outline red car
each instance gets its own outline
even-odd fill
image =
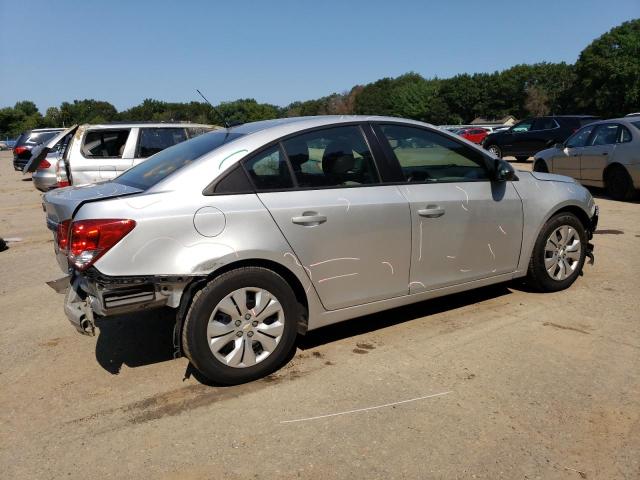
[[[458,131],[457,134],[470,141],[477,144],[481,144],[482,142],[489,133],[489,131],[483,128],[473,127],[468,128],[464,128]]]

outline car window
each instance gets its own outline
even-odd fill
[[[630,131],[624,126],[620,124],[618,134],[617,143],[623,143],[630,142],[632,139]]]
[[[215,128],[202,126],[203,127],[187,127],[186,129],[188,138],[193,138],[198,136],[204,133],[205,133],[215,130],[213,129]]]
[[[58,131],[49,131],[45,132],[28,132],[21,135],[18,140],[16,144],[18,146],[26,145],[33,146],[39,145],[46,142],[58,134]]]
[[[115,182],[145,190],[166,178],[173,173],[213,150],[242,136],[243,134],[229,132],[225,130],[217,130],[180,143],[161,151],[147,160],[127,170],[122,174],[114,179]]]
[[[584,127],[578,131],[567,140],[566,145],[567,148],[573,148],[582,147],[586,145],[586,143],[594,128],[593,124],[588,126]]]
[[[284,189],[293,187],[293,183],[289,169],[283,155],[279,144],[278,144],[254,156],[244,163],[245,168],[251,180],[258,191],[263,190],[269,190]]]
[[[400,165],[406,181],[411,182],[449,182],[487,180],[488,176],[484,163],[484,158],[482,154],[469,147],[434,132],[420,128],[396,125],[381,125],[382,130]]]
[[[532,127],[533,121],[531,120],[525,120],[515,125],[511,128],[511,131],[517,133],[521,133],[529,131]]]
[[[616,143],[618,128],[618,124],[599,124],[596,128],[594,133],[589,143],[590,146],[608,145]]]
[[[291,138],[282,142],[295,176],[297,185],[304,188],[313,187],[335,187],[364,185],[378,183],[379,179],[371,153],[366,143],[361,129],[356,126],[343,126],[314,131]]]
[[[636,121],[638,122],[631,122],[632,124],[633,125],[638,129],[640,130],[640,121]]]
[[[554,119],[546,117],[542,117],[544,118],[539,118],[535,120],[533,126],[530,130],[548,130],[556,128],[558,125]]]
[[[136,157],[141,158],[145,158],[150,156],[187,139],[184,128],[140,128],[139,140]]]
[[[116,130],[89,130],[85,136],[82,148],[82,152],[84,156],[94,158],[98,157],[103,158],[121,158],[130,130],[131,129],[120,129]]]

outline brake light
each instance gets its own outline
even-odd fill
[[[69,229],[71,222],[70,220],[65,220],[57,225],[56,238],[57,243],[59,250],[67,254],[68,252],[69,233]]]
[[[120,241],[135,227],[136,223],[134,220],[124,219],[99,219],[97,220],[86,220],[76,221],[71,224],[68,257],[71,264],[79,270],[84,270],[93,264],[110,249]]]
[[[39,170],[47,169],[47,168],[51,167],[51,164],[45,159],[43,159],[40,163],[37,168]]]
[[[56,165],[56,177],[57,187],[66,187],[70,185],[64,167],[64,162],[61,160],[59,160]]]
[[[14,152],[16,155],[20,155],[27,151],[28,150],[26,147],[22,146],[19,146],[14,148]]]

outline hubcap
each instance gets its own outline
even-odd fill
[[[493,146],[492,145],[489,149],[489,151],[495,155],[495,156],[499,157],[500,155],[500,151],[497,147]]]
[[[276,297],[266,290],[255,287],[248,287],[233,291],[219,302],[214,309],[207,326],[207,337],[210,349],[217,360],[230,367],[241,368],[249,367],[261,362],[271,354],[279,343],[282,337],[285,319],[282,307]]]
[[[563,225],[554,230],[547,240],[545,247],[545,256],[544,258],[545,268],[550,277],[556,280],[564,280],[575,272],[579,264],[582,245],[577,231],[572,227],[568,225]]]

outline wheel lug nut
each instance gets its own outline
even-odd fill
[[[257,321],[253,321],[252,324],[253,327],[257,327],[258,323]]]
[[[251,337],[255,334],[251,331],[250,331],[247,333],[248,337]]]
[[[236,320],[235,323],[236,326],[240,326],[241,325],[241,321],[240,320]]]
[[[237,337],[242,337],[243,333],[242,331],[238,331],[236,334]]]

